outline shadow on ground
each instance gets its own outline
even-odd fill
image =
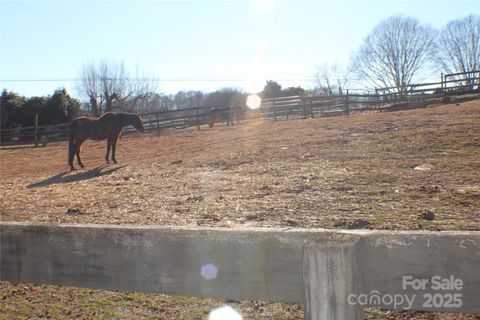
[[[75,182],[85,180],[110,174],[119,170],[127,166],[128,165],[124,165],[104,170],[103,169],[107,168],[107,165],[103,165],[93,169],[72,174],[69,172],[63,172],[55,175],[46,179],[26,186],[29,189],[33,188],[46,186],[54,184],[59,184]]]

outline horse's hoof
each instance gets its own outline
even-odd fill
[[[119,163],[115,160],[113,160],[113,163],[115,164]]]

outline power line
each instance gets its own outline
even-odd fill
[[[141,82],[148,81],[171,82],[235,82],[252,81],[248,78],[155,78],[149,79],[145,79],[107,79],[110,81],[119,81],[117,80],[137,81]],[[0,79],[0,82],[80,82],[85,80],[80,79],[62,78],[58,78],[56,79]],[[286,78],[270,76],[263,77],[268,80],[281,81],[305,81],[316,80],[316,77],[304,77]],[[366,79],[360,78],[349,78],[348,81],[361,81]],[[330,80],[344,80],[339,78],[330,78]]]
[[[168,82],[220,82],[251,81],[250,78],[236,77],[228,78],[199,77],[193,78],[186,77],[170,78],[109,78],[108,81],[117,81],[122,80],[141,82],[149,81]],[[77,78],[7,78],[5,79],[0,79],[1,82],[78,82],[85,81],[85,79]],[[271,76],[268,75],[263,78],[270,80],[281,81],[312,81],[321,78],[316,76],[303,76],[293,77]],[[423,81],[440,71],[434,71],[430,73],[418,73],[414,76],[420,77],[424,77]],[[350,81],[361,81],[368,80],[365,78],[356,78],[349,77],[346,80]],[[345,80],[344,78],[329,77],[329,80],[335,81],[340,80]],[[104,80],[99,78],[98,80]]]
[[[171,82],[220,82],[249,81],[252,79],[244,78],[155,78],[153,79],[107,79],[110,81],[126,80],[131,81],[148,81]],[[79,79],[59,78],[57,79],[0,79],[0,81],[7,82],[79,82],[85,80]],[[265,77],[268,79],[274,79],[277,81],[306,81],[316,79],[314,78],[307,77],[291,78],[287,78]]]

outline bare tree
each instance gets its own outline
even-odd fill
[[[373,30],[364,41],[358,53],[354,56],[353,63],[353,71],[361,78],[370,81],[373,85],[381,87],[391,87],[396,92],[403,94],[414,77],[429,60],[433,53],[435,46],[435,31],[428,27],[420,25],[419,20],[409,17],[395,16],[385,20],[378,25]]]
[[[436,58],[446,72],[451,73],[472,72],[480,69],[480,16],[471,15],[461,20],[450,21],[441,32],[438,41],[438,48],[436,52]],[[478,74],[470,73],[465,75],[467,85],[474,85],[478,80]]]
[[[142,104],[147,103],[150,98],[154,95],[157,89],[157,82],[155,79],[155,75],[140,71],[139,67],[137,66],[134,77],[127,77],[126,89],[124,90],[122,94],[115,97],[119,104],[123,106],[123,108],[131,112],[137,112]]]
[[[126,70],[123,63],[117,64],[113,63],[109,63],[102,61],[97,66],[93,63],[84,65],[81,74],[81,83],[79,92],[89,99],[94,114],[99,115],[103,111],[107,112],[111,111],[115,102],[120,106],[130,111],[136,111],[138,105],[140,101],[148,98],[155,93],[156,87],[156,81],[154,76],[147,77],[137,71],[133,79]]]
[[[95,66],[93,63],[88,63],[83,66],[80,77],[81,78],[81,82],[78,88],[79,93],[84,96],[87,97],[91,108],[90,112],[95,115],[99,115],[101,113],[100,108],[102,103],[99,83],[100,83],[99,76]]]
[[[204,94],[200,91],[187,91],[186,93],[186,97],[188,101],[189,107],[197,107],[202,106]]]
[[[335,95],[337,94],[342,95],[348,82],[349,75],[347,70],[339,66],[337,62],[333,64],[324,64],[318,68],[317,66],[317,71],[314,76],[315,86],[315,91],[321,94],[328,95]]]
[[[108,63],[104,61],[99,64],[98,72],[99,70],[100,86],[103,98],[105,102],[105,112],[109,112],[112,111],[113,100],[119,100],[123,99],[126,95],[128,90],[129,82],[128,75],[124,67],[123,63],[118,64],[112,63]]]

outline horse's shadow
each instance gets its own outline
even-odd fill
[[[107,165],[103,165],[92,169],[88,171],[79,172],[68,176],[66,172],[60,173],[41,181],[27,185],[26,187],[30,189],[40,187],[46,186],[54,184],[61,184],[68,183],[85,180],[110,174],[118,170],[127,166],[127,165],[120,166],[108,169],[109,170],[101,170],[107,167]]]

